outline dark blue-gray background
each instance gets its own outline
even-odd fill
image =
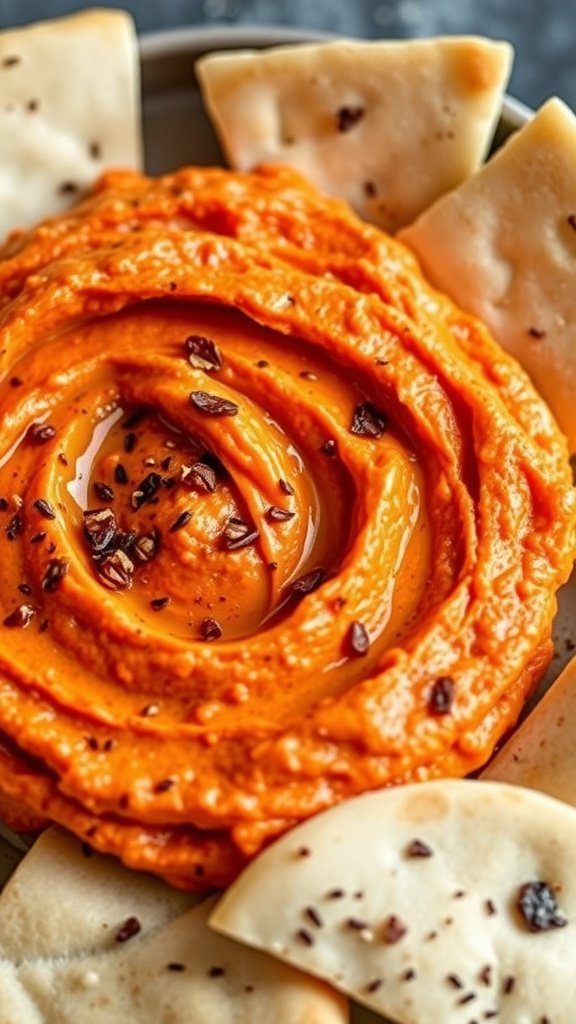
[[[516,61],[509,92],[534,107],[552,94],[558,94],[576,108],[576,0],[129,0],[119,3],[101,1],[101,6],[120,6],[133,11],[140,33],[179,26],[241,24],[302,26],[358,36],[395,38],[438,34],[477,33],[510,40],[516,47]],[[76,3],[71,0],[0,0],[0,27],[4,28],[44,17],[56,16],[97,5]]]

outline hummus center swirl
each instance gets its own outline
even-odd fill
[[[563,439],[519,368],[496,348],[484,329],[427,288],[405,250],[283,170],[247,176],[191,169],[157,183],[134,175],[111,175],[78,211],[8,244],[0,263],[1,317],[0,551],[2,640],[0,651],[1,790],[124,857],[185,885],[224,880],[270,836],[349,793],[410,778],[464,773],[480,765],[516,715],[548,657],[555,590],[569,572],[574,542],[574,502]]]

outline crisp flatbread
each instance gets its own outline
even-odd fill
[[[536,789],[576,806],[576,658],[574,658],[549,689],[528,717],[483,772],[483,778],[508,782]]]
[[[576,844],[576,813],[573,808],[534,791],[502,784],[468,780],[442,780],[388,789],[349,800],[299,826],[260,855],[223,896],[209,922],[214,928],[324,978],[359,1001],[403,1024],[467,1024],[493,1019],[502,1024],[528,1023],[573,1024],[576,993],[576,877],[573,867]]]
[[[138,47],[133,22],[125,11],[93,9],[69,17],[0,32],[0,241],[11,228],[28,226],[71,205],[107,166],[141,166],[141,139]]]
[[[576,295],[574,270],[576,262],[576,117],[561,100],[552,99],[475,175],[428,210],[399,237],[416,253],[429,280],[464,308],[482,318],[505,349],[514,355],[527,371],[567,435],[572,451],[576,450],[576,364],[574,340],[576,325]]]
[[[201,903],[192,894],[176,892],[157,879],[127,870],[110,858],[92,854],[76,840],[55,828],[41,837],[0,896],[0,1022],[6,1024],[116,1024],[124,1019],[132,1024],[265,1024],[346,1024],[349,1014],[346,1000],[324,984],[270,958],[217,935],[207,927],[207,919],[214,905],[215,897]]]
[[[479,166],[488,149],[510,71],[513,53],[511,45],[472,36],[389,42],[338,41],[275,47],[265,51],[241,51],[208,54],[195,63],[206,105],[231,165],[243,171],[262,163],[286,163],[302,172],[325,193],[346,199],[362,217],[393,231],[410,222],[439,196],[462,181]]]

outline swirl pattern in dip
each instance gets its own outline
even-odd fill
[[[255,176],[191,168],[157,181],[126,173],[108,174],[85,204],[7,243],[0,266],[1,328],[0,543],[0,790],[14,805],[61,822],[96,846],[186,886],[226,883],[266,841],[298,820],[356,792],[409,780],[467,773],[482,764],[513,721],[549,659],[556,590],[569,573],[574,551],[574,499],[564,440],[522,371],[475,322],[425,285],[409,252],[286,170],[265,168]]]

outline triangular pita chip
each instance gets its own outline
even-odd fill
[[[529,716],[483,772],[483,778],[508,782],[536,789],[576,806],[576,657],[569,664],[549,689]]]
[[[277,47],[268,50],[209,54],[195,63],[204,99],[231,165],[243,171],[262,163],[285,163],[299,170],[324,192],[346,199],[364,218],[394,231],[411,221],[440,195],[454,187],[478,167],[490,143],[511,66],[511,45],[472,36],[389,42],[336,41]]]
[[[175,892],[158,880],[126,870],[109,858],[87,854],[80,843],[56,829],[45,834],[22,863],[0,897],[0,1021],[4,1024],[113,1024],[126,1020],[133,1024],[262,1024],[346,1024],[349,1015],[346,1000],[324,984],[265,955],[239,945],[214,933],[206,926],[215,898],[199,903],[192,895]]]
[[[571,807],[528,789],[472,780],[443,780],[397,787],[346,801],[293,830],[261,854],[223,896],[209,923],[218,930],[326,979],[359,1001],[403,1024],[466,1024],[493,1019],[502,1024],[517,1024],[521,1021],[573,1024],[576,993],[576,877],[573,866],[576,843],[576,812]]]
[[[126,12],[95,8],[69,17],[0,32],[0,241],[11,228],[28,226],[69,206],[95,179],[106,166],[140,167],[141,157],[139,78],[139,57],[133,22]]]
[[[399,237],[418,255],[427,278],[464,308],[481,317],[504,348],[515,356],[527,371],[567,435],[572,450],[576,450],[576,363],[574,339],[576,328],[576,294],[574,269],[576,265],[576,117],[559,99],[552,99],[473,177],[439,201]]]

